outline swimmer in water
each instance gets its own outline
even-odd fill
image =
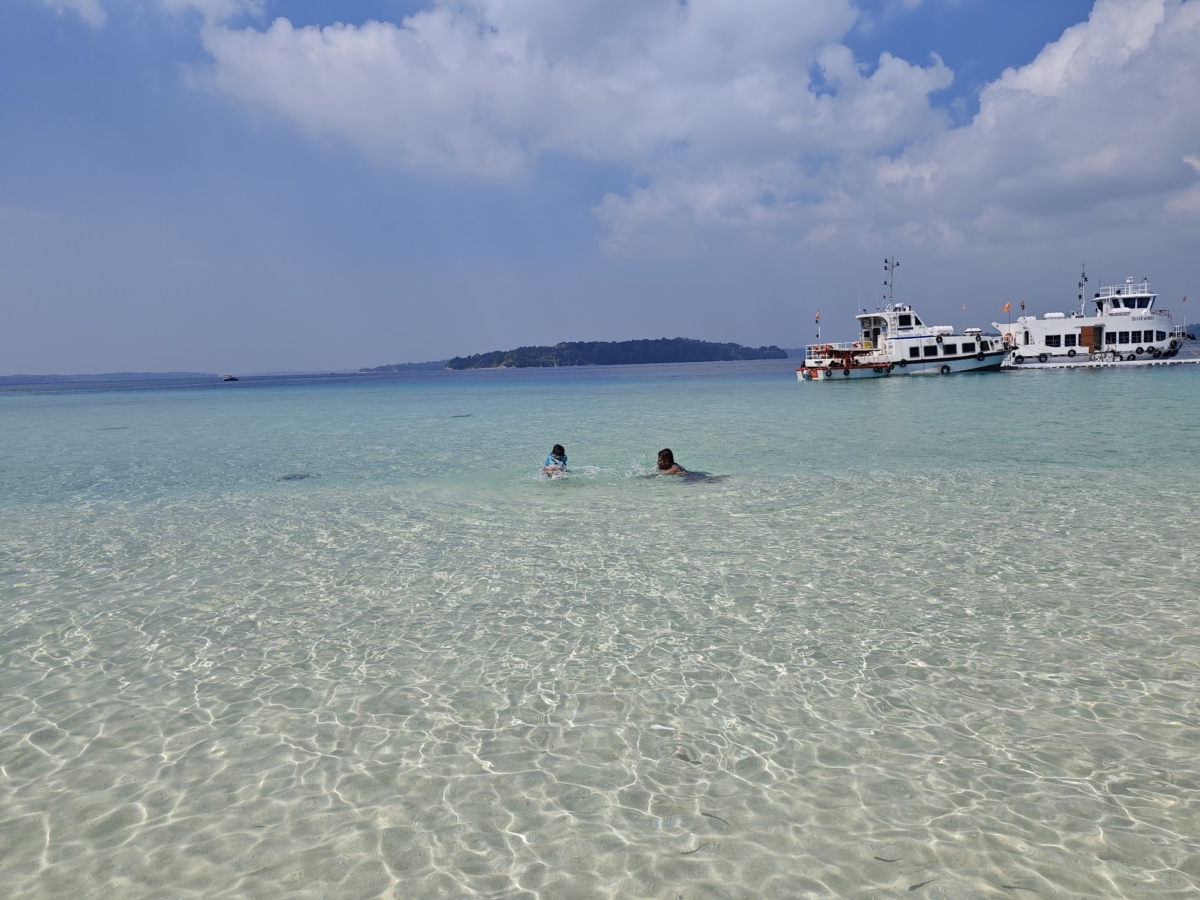
[[[559,444],[555,444],[547,457],[542,470],[543,473],[550,476],[567,473],[567,457],[564,447]]]
[[[663,475],[685,475],[689,474],[687,470],[675,462],[672,451],[667,447],[659,451],[657,461],[657,470],[656,474]]]

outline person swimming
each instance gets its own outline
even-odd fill
[[[672,451],[667,447],[659,451],[657,459],[657,472],[654,474],[665,475],[689,475],[688,471],[677,463],[675,462]]]
[[[567,474],[567,457],[564,447],[559,444],[555,444],[547,457],[542,470],[543,473],[548,475]]]

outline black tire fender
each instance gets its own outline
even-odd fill
[[[1048,358],[1047,354],[1041,352],[1037,358],[1040,363],[1045,363]]]
[[[985,353],[981,351],[981,352],[977,353],[976,357],[977,361],[981,362],[985,360]]]
[[[895,364],[903,368],[907,367],[908,363],[907,360],[901,359]]]
[[[1023,363],[1025,358],[1022,355],[1018,354],[1014,356],[1014,362],[1018,364]]]
[[[943,342],[943,338],[941,335],[937,335],[935,339],[937,344],[942,344]]]
[[[940,374],[945,375],[950,374],[952,368],[948,365],[942,365],[940,369]]]
[[[1067,355],[1069,358],[1073,358],[1077,355],[1077,351],[1073,348],[1068,351]]]

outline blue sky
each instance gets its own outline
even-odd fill
[[[882,257],[900,255],[903,294],[936,320],[987,327],[1005,300],[1026,297],[1034,310],[1065,308],[1084,260],[1095,282],[1148,274],[1171,307],[1196,285],[1200,210],[1199,0],[1009,0],[744,0],[576,0],[472,0],[462,3],[205,0],[13,0],[0,6],[0,373],[141,370],[257,371],[338,369],[444,357],[530,343],[671,336],[800,346],[819,307],[828,337],[882,289]]]

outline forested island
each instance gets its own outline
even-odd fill
[[[403,363],[386,365],[375,367],[366,367],[358,370],[358,374],[376,374],[397,373],[430,370],[440,370],[446,368],[448,360],[443,360],[412,363]]]
[[[727,361],[773,359],[787,359],[787,353],[775,345],[752,348],[733,343],[718,343],[682,338],[652,340],[636,340],[617,342],[565,342],[552,346],[532,346],[455,358],[446,362],[446,368],[452,370],[496,368],[558,367],[574,366]]]

